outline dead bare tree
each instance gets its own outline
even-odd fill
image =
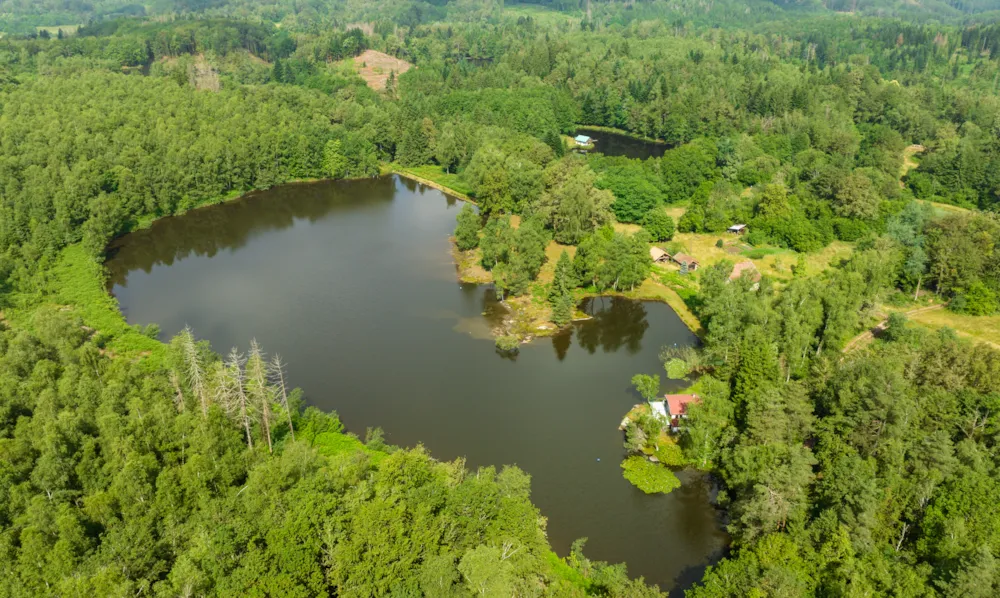
[[[291,438],[295,440],[294,430],[292,422],[292,418],[288,398],[284,375],[285,366],[281,359],[280,355],[275,354],[272,358],[269,364],[269,373],[271,378],[277,389],[277,398],[280,404],[285,411],[289,426]]]
[[[199,402],[203,416],[206,417],[209,403],[208,393],[206,387],[203,367],[200,354],[197,347],[193,333],[190,327],[186,326],[181,334],[181,343],[186,369],[185,373],[189,387]]]
[[[244,428],[249,449],[253,449],[253,441],[250,423],[252,407],[247,395],[245,385],[245,377],[243,369],[244,361],[243,355],[234,347],[229,354],[224,364],[220,369],[220,380],[218,386],[218,397],[228,413],[235,416],[237,420]]]
[[[267,368],[261,349],[256,340],[252,338],[246,366],[247,392],[259,415],[263,432],[268,445],[269,452],[273,452],[271,425],[273,414],[271,407],[273,399],[271,387],[268,383]]]

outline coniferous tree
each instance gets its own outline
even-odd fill
[[[552,320],[559,327],[565,326],[572,318],[575,303],[573,293],[575,283],[572,263],[567,252],[563,250],[555,268],[554,276],[549,298],[552,309]]]

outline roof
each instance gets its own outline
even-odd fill
[[[670,258],[669,254],[665,251],[655,246],[650,248],[649,253],[653,261],[658,261],[665,257]]]
[[[700,403],[701,399],[697,394],[678,394],[674,395],[668,394],[665,398],[670,416],[686,415],[687,409],[687,405],[693,403]]]
[[[727,229],[730,231],[738,231],[742,230],[748,226],[745,224],[734,224]]]
[[[752,261],[745,260],[734,265],[733,270],[729,277],[730,280],[737,280],[742,276],[744,272],[749,272],[751,279],[755,282],[760,281],[761,275]]]
[[[698,262],[693,257],[683,253],[678,253],[673,255],[671,259],[678,263],[698,264]]]
[[[651,401],[649,404],[654,415],[658,415],[665,419],[669,418],[668,417],[665,407],[664,401]]]
[[[589,144],[591,140],[592,139],[588,136],[584,135],[578,135],[574,138],[576,142],[582,144]]]

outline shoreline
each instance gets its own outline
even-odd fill
[[[630,132],[623,129],[598,125],[576,124],[576,130],[581,130],[594,131],[608,133],[617,135],[648,143],[670,147],[675,147],[675,145],[661,139],[655,139]]]

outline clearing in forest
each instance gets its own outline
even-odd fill
[[[397,77],[412,68],[412,64],[384,53],[372,50],[367,50],[353,59],[359,74],[371,88],[377,91],[384,90],[391,72]]]

